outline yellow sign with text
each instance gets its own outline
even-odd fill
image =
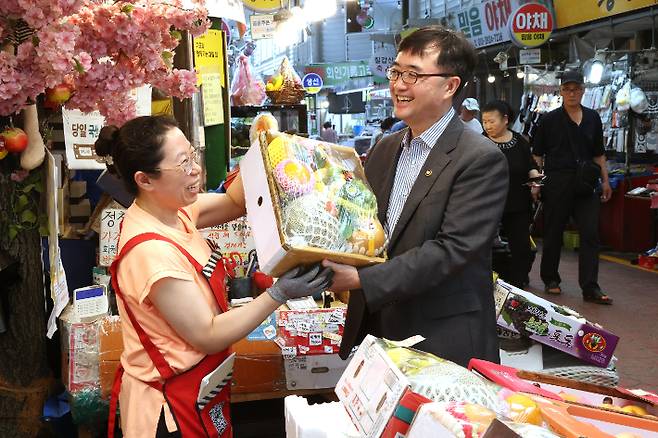
[[[223,51],[221,30],[209,29],[206,33],[198,37],[194,38],[194,62],[200,86],[204,74],[218,74],[221,87],[226,87],[224,80],[224,55]]]
[[[553,0],[553,4],[556,17],[557,28],[562,28],[603,18],[655,5],[658,5],[658,0],[578,0],[577,2],[573,0]]]

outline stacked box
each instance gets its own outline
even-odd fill
[[[279,310],[277,320],[278,328],[277,332],[278,336],[275,341],[282,349],[284,356],[331,354],[339,353],[344,327],[347,307],[335,307],[333,308],[323,308],[304,310]]]

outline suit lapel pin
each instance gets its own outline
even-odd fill
[[[430,169],[428,170],[426,170],[425,175],[426,177],[430,177],[432,174],[432,170]]]

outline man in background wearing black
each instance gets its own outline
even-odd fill
[[[541,193],[544,207],[544,236],[541,266],[541,276],[547,293],[557,294],[561,293],[558,269],[564,229],[570,217],[575,218],[580,234],[579,259],[579,284],[582,290],[584,300],[600,304],[612,304],[612,299],[602,292],[598,284],[599,250],[598,230],[600,202],[607,202],[611,196],[603,144],[602,123],[598,113],[580,104],[584,91],[582,74],[575,71],[565,71],[561,80],[560,92],[563,99],[563,105],[542,117],[533,139],[533,156],[547,177]],[[590,165],[590,160],[600,166],[601,190],[583,191],[579,185],[579,168]],[[533,188],[533,197],[539,197],[538,188]]]

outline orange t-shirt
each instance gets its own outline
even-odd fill
[[[200,361],[205,355],[197,350],[178,335],[148,299],[152,284],[164,278],[171,278],[194,282],[215,314],[221,312],[204,274],[197,273],[186,257],[174,246],[167,242],[152,240],[139,244],[127,253],[120,262],[118,272],[118,283],[124,298],[141,326],[175,372],[186,371]],[[161,392],[148,386],[145,382],[160,380],[160,375],[142,345],[135,330],[126,313],[122,300],[117,300],[121,318],[124,348],[121,358],[124,373],[119,400],[121,413],[121,425],[124,437],[154,437],[161,409],[165,408],[165,417],[170,432],[177,429]],[[185,209],[191,220],[182,213],[178,213],[179,220],[184,224],[186,231],[180,231],[163,224],[133,202],[126,212],[119,241],[119,250],[134,236],[147,232],[154,232],[171,239],[183,247],[203,266],[209,259],[211,250],[197,230],[196,223],[199,213],[197,204],[193,204]]]

